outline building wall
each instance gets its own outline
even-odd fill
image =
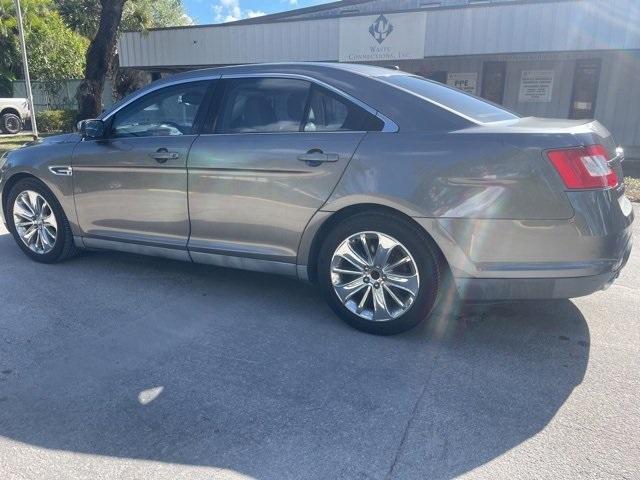
[[[605,56],[603,63],[596,110],[596,117],[612,131],[619,142],[626,146],[640,146],[640,51],[627,51]]]
[[[435,10],[427,13],[426,56],[439,56],[531,52],[545,52],[626,49],[640,48],[640,29],[636,28],[640,20],[640,0],[578,0],[516,4],[495,4],[484,6]]]
[[[425,57],[510,53],[640,49],[640,0],[559,0],[554,2],[542,1],[534,3],[504,2],[458,8],[440,8],[419,11],[412,15],[424,17],[426,22],[426,38],[414,40],[425,42]],[[121,66],[141,68],[166,67],[189,67],[275,61],[338,61],[340,48],[339,25],[341,18],[282,21],[268,23],[215,25],[155,30],[144,32],[124,32],[118,42]],[[396,31],[393,35],[401,35],[402,31]]]
[[[334,6],[329,5],[317,10],[308,13],[304,12],[296,15],[295,11],[283,14],[277,16],[289,19],[298,19],[325,18],[338,16],[348,14],[371,14],[383,11],[396,11],[418,9],[428,7],[435,8],[439,7],[464,6],[469,4],[471,0],[369,0],[369,1],[353,4],[338,4]],[[487,3],[492,2],[494,3],[514,0],[487,0]]]
[[[334,20],[313,20],[309,21],[217,27],[180,28],[150,31],[143,34],[139,32],[124,32],[118,41],[120,63],[120,67],[137,67],[142,69],[152,67],[196,67],[201,66],[283,61],[306,61],[311,60],[326,61],[337,60],[338,48],[338,23]]]
[[[415,38],[416,43],[424,41],[424,58],[377,63],[388,66],[397,64],[404,70],[425,75],[432,71],[477,73],[477,93],[482,92],[482,69],[484,61],[507,61],[503,105],[525,115],[568,118],[571,106],[576,60],[600,57],[602,65],[594,116],[611,130],[619,142],[625,145],[640,145],[640,17],[640,0],[571,0],[503,1],[462,6],[463,1],[452,1],[442,7],[423,9],[411,14],[412,18],[422,17],[426,24],[424,38]],[[340,23],[345,19],[364,18],[360,14],[385,12],[416,8],[416,0],[375,0],[356,4],[359,14],[327,17],[331,10],[281,19],[229,24],[123,33],[119,41],[121,66],[145,69],[172,70],[231,64],[288,61],[338,61],[346,39],[341,37]],[[518,100],[522,70],[551,70],[555,72],[551,102],[523,103]],[[401,25],[392,35],[408,35]],[[369,35],[366,27],[361,35]],[[343,9],[336,4],[332,9]]]
[[[558,118],[567,118],[569,114],[572,93],[575,64],[575,60],[531,60],[507,62],[507,79],[504,97],[504,105],[523,115]],[[519,102],[519,94],[522,75],[522,70],[550,70],[555,72],[551,101],[536,103]]]

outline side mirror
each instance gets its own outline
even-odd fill
[[[82,136],[82,138],[91,140],[100,139],[104,138],[105,132],[105,125],[103,121],[98,119],[89,119],[78,122],[78,129]]]

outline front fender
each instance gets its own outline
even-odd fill
[[[72,152],[77,142],[62,140],[58,142],[37,143],[28,145],[8,153],[0,164],[0,193],[2,200],[0,204],[0,212],[5,225],[7,222],[5,204],[11,188],[20,178],[31,176],[40,180],[50,189],[59,202],[69,221],[73,234],[78,235],[79,231],[73,196],[73,181],[72,176],[54,174],[49,167],[71,166]]]

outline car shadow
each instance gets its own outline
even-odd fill
[[[589,358],[589,329],[579,310],[570,301],[501,303],[438,313],[432,321],[408,333],[386,338],[363,334],[346,327],[331,313],[312,286],[285,278],[113,253],[92,253],[58,266],[31,263],[18,251],[7,234],[0,237],[0,287],[3,294],[0,331],[0,436],[43,448],[103,456],[219,468],[262,479],[313,478],[452,478],[478,467],[517,447],[544,429],[583,378]]]

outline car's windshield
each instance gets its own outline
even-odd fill
[[[417,76],[409,75],[388,75],[379,79],[393,85],[407,90],[419,96],[442,105],[477,122],[484,123],[516,119],[518,115],[500,106],[440,83]]]

